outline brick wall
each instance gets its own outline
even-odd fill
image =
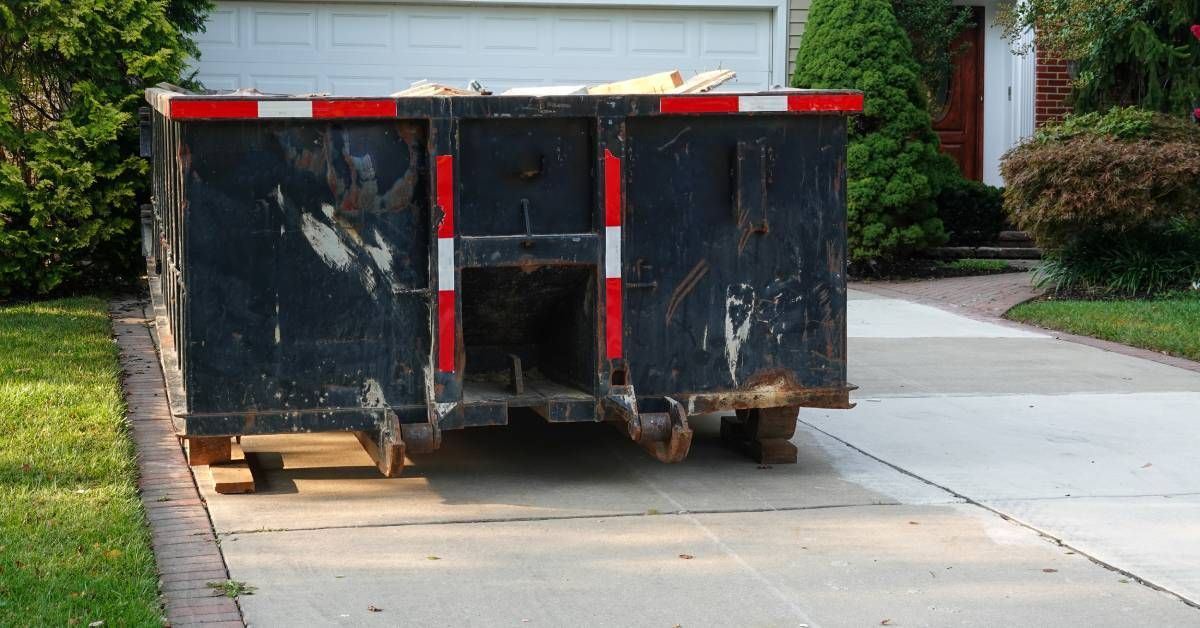
[[[1069,76],[1067,62],[1045,51],[1037,49],[1036,79],[1035,123],[1039,127],[1049,121],[1060,119],[1072,110],[1067,101],[1071,91],[1071,80]]]

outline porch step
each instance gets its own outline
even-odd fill
[[[1026,242],[1033,243],[1033,238],[1027,231],[1009,230],[999,232],[997,239],[1000,242],[1017,242],[1022,243]]]
[[[957,247],[937,247],[929,251],[930,256],[939,259],[962,259],[966,258],[989,259],[1028,259],[1035,260],[1041,258],[1041,250],[1035,247],[1008,247],[990,246],[970,247],[961,246]]]

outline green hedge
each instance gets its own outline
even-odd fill
[[[137,157],[136,114],[144,87],[162,81],[177,81],[194,46],[183,31],[197,29],[210,5],[204,0],[96,0],[88,3],[65,0],[32,0],[0,4],[0,294],[49,292],[68,282],[85,280],[101,282],[129,274],[137,257],[135,225],[139,200],[146,198],[146,163]]]
[[[1031,233],[1046,253],[1046,262],[1038,273],[1042,283],[1061,291],[1120,296],[1144,295],[1188,287],[1200,279],[1200,124],[1132,108],[1069,117],[1062,123],[1041,129],[1032,140],[1007,153],[1001,165],[1006,182],[1005,205],[1017,226]]]

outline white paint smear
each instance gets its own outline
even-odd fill
[[[399,288],[392,265],[394,254],[392,250],[377,230],[373,229],[372,234],[377,246],[364,243],[364,248],[374,262],[376,266],[390,285],[393,291],[399,290]]]
[[[741,284],[728,286],[727,291],[724,326],[725,344],[725,355],[733,384],[738,385],[737,369],[742,345],[748,337],[750,329],[755,301],[755,293],[749,285]]]
[[[352,260],[351,253],[344,244],[336,231],[331,227],[321,222],[310,214],[306,213],[301,216],[301,231],[313,249],[324,262],[332,268],[343,271],[348,269]]]
[[[386,406],[386,402],[380,384],[374,378],[367,378],[363,384],[362,401],[364,407],[380,408]]]

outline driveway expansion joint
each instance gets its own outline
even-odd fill
[[[855,503],[748,509],[709,509],[647,512],[641,511],[597,514],[593,515],[571,515],[527,517],[461,519],[449,519],[438,521],[423,521],[315,526],[279,529],[230,530],[217,533],[221,537],[259,534],[357,529],[371,529],[413,527],[428,527],[449,525],[498,524],[553,521],[592,520],[643,517],[684,517],[694,515],[721,515],[808,511],[871,507],[895,507],[907,505],[896,501],[872,501]],[[956,500],[934,505],[949,505],[965,502]]]
[[[861,454],[893,469],[898,472],[951,494],[967,503],[983,509],[1029,530],[1061,547],[1065,548],[1112,572],[1118,573],[1146,587],[1169,595],[1188,606],[1200,609],[1200,602],[1193,601],[1174,591],[1146,579],[1136,574],[1105,561],[1037,527],[973,498],[884,459],[812,424],[801,419],[799,423],[834,440],[843,444]]]

